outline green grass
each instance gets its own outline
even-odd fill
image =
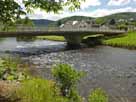
[[[15,99],[16,97],[20,99],[20,101],[18,102],[69,102],[66,100],[68,99],[62,96],[61,95],[61,94],[58,87],[54,84],[56,83],[50,80],[47,80],[39,78],[32,78],[34,79],[24,81],[19,89],[18,88],[15,94]]]
[[[88,100],[89,98],[89,102],[108,102],[108,96],[105,91],[99,88],[94,90],[93,90],[89,96]]]
[[[65,41],[65,38],[62,36],[38,36],[37,39],[47,40],[60,41]]]
[[[107,45],[118,47],[122,47],[134,49],[136,48],[136,32],[129,32],[126,36],[118,38],[108,39],[110,40],[106,40],[103,42],[106,46]]]

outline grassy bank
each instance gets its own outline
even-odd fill
[[[62,36],[38,36],[37,39],[47,40],[60,41],[65,41],[64,37]]]
[[[134,49],[136,48],[136,32],[129,32],[126,36],[118,38],[114,38],[112,39],[106,40],[102,43],[104,43],[104,45],[108,45],[118,47],[123,47],[127,48]]]

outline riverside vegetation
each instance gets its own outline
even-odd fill
[[[117,47],[115,46],[120,47],[124,47],[134,49],[136,48],[136,32],[129,32],[126,36],[118,38],[108,39],[110,40],[105,40],[104,43],[106,45],[114,46]]]
[[[26,70],[22,70],[27,66],[19,65],[21,64],[14,61],[16,60],[9,58],[5,58],[7,59],[1,59],[1,61],[0,66],[1,64],[0,71],[0,75],[1,73],[0,79],[1,79],[0,83],[0,101],[5,102],[84,102],[83,98],[80,96],[77,90],[77,84],[79,81],[85,74],[84,72],[75,70],[75,69],[70,66],[66,64],[60,64],[52,68],[52,75],[54,76],[54,80],[50,80],[39,78],[32,77]],[[90,95],[89,94],[88,102],[108,102],[108,95],[101,89],[94,89],[96,90],[92,91]],[[6,89],[7,85],[12,91],[7,90],[5,91],[1,91],[1,90],[4,86]],[[4,84],[2,83],[6,83],[6,85]],[[3,86],[2,88],[1,86],[2,84]],[[13,83],[15,84],[10,84]]]

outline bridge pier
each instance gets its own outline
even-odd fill
[[[67,41],[67,47],[70,48],[80,48],[81,47],[82,37],[83,36],[77,35],[72,35],[74,36],[70,35],[66,35],[64,36],[66,41]]]

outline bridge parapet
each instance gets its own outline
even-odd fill
[[[99,28],[92,27],[88,28],[79,28],[73,29],[75,28],[71,29],[56,27],[18,27],[14,29],[13,30],[13,26],[11,29],[10,27],[8,31],[0,31],[3,32],[27,32],[31,31],[29,32],[35,31],[33,32],[38,31],[43,31],[52,32],[56,32],[54,31],[59,32],[59,31],[62,32],[103,32],[101,33],[106,32],[112,32],[115,33],[113,32],[118,33],[116,32],[120,33],[124,33],[127,31],[123,30],[115,29]]]

